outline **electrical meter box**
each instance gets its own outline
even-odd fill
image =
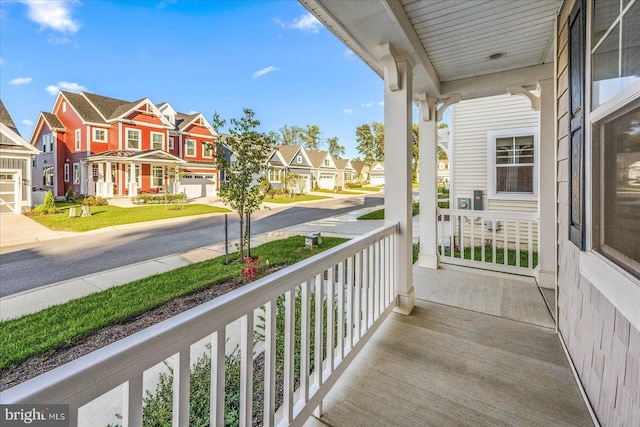
[[[469,198],[457,198],[457,208],[461,210],[470,210],[471,208],[471,199]]]

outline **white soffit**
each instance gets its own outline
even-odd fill
[[[503,93],[509,85],[534,85],[536,80],[553,77],[554,21],[563,0],[541,0],[531,1],[519,0],[457,1],[423,0],[373,0],[365,1],[298,0],[319,20],[382,77],[383,69],[379,47],[383,43],[391,43],[398,53],[408,54],[417,66],[414,70],[414,92],[426,92],[439,97],[458,92],[465,98]],[[497,53],[503,54],[502,58],[490,60],[490,56]]]

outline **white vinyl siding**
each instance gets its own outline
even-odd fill
[[[532,110],[529,101],[521,96],[501,95],[496,96],[462,101],[454,106],[451,117],[454,133],[453,158],[453,172],[454,176],[451,183],[451,190],[455,197],[473,197],[473,190],[483,190],[484,210],[504,210],[530,212],[537,212],[537,200],[503,200],[487,198],[488,184],[488,157],[487,136],[490,131],[525,128],[538,128],[539,113]]]

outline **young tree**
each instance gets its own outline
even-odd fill
[[[345,147],[339,144],[338,139],[338,137],[332,137],[327,140],[328,144],[328,152],[335,158],[340,158],[344,156],[345,154]]]
[[[293,125],[289,127],[286,123],[282,128],[279,129],[280,134],[278,138],[278,142],[280,142],[285,145],[296,145],[301,144],[302,140],[301,141],[301,136],[303,129],[297,126]]]
[[[297,192],[297,194],[301,194],[304,192],[304,188],[306,184],[307,178],[299,174],[291,172],[287,172],[284,177],[284,181],[285,185],[291,192],[291,197],[293,198]]]
[[[274,143],[269,136],[256,130],[260,123],[255,117],[255,113],[251,110],[245,108],[243,117],[238,120],[231,119],[229,133],[224,142],[231,153],[231,158],[227,160],[226,156],[217,156],[219,170],[224,173],[227,180],[220,183],[220,198],[239,215],[239,231],[240,235],[239,252],[240,259],[245,259],[245,243],[249,237],[248,233],[245,229],[245,217],[258,210],[264,197],[260,190],[259,183],[256,183],[254,177],[263,171],[265,163],[273,147]],[[217,133],[225,123],[216,112],[213,119],[213,126]],[[219,138],[216,142],[216,153],[224,153],[223,142]]]
[[[375,161],[380,161],[384,160],[384,126],[382,123],[374,121],[371,125],[365,124],[357,128],[356,133],[356,140],[358,143],[357,150],[363,157],[364,162],[370,167]]]

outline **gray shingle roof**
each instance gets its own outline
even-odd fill
[[[200,113],[192,114],[188,114],[177,112],[176,113],[176,119],[175,117],[176,122],[175,124],[178,129],[183,131],[186,126]]]
[[[291,162],[296,154],[300,148],[300,146],[298,145],[280,145],[275,148],[281,153],[281,154],[287,164],[291,163]]]
[[[72,92],[60,91],[63,95],[75,110],[85,122],[102,123],[106,123],[106,121],[101,117],[99,113],[82,95],[73,93]]]
[[[66,129],[65,127],[56,115],[46,112],[41,112],[41,113],[46,121],[52,129]]]
[[[356,161],[352,160],[351,163],[351,164],[353,168],[357,173],[361,173],[363,169],[365,166],[365,162],[363,161]]]
[[[313,150],[305,150],[314,168],[320,168],[322,165],[323,160],[325,159],[328,153],[327,151]]]
[[[349,161],[350,160],[344,159],[334,159],[334,163],[335,163],[337,169],[341,170],[345,169],[346,166]]]
[[[107,120],[118,117],[132,108],[143,100],[145,98],[142,98],[136,101],[128,101],[85,92],[83,94],[96,108]]]
[[[2,123],[13,131],[20,135],[20,134],[8,111],[1,100],[0,101],[0,123]]]

